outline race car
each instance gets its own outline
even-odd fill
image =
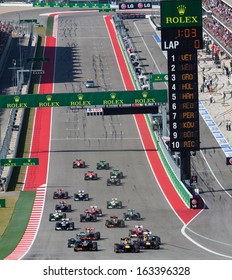
[[[152,234],[145,234],[142,236],[138,237],[137,242],[138,240],[141,249],[160,249],[161,241],[160,237],[151,235]]]
[[[88,201],[89,199],[89,194],[84,192],[84,190],[80,190],[76,193],[74,193],[74,201]]]
[[[116,228],[114,227],[124,228],[125,226],[125,222],[122,220],[118,219],[118,216],[112,216],[111,215],[110,220],[106,220],[105,225],[108,228]]]
[[[79,251],[97,251],[98,249],[98,245],[96,241],[88,240],[82,240],[80,239],[75,242],[74,251],[78,252]]]
[[[73,168],[85,168],[86,166],[85,161],[84,161],[80,159],[75,159],[77,160],[73,161]]]
[[[123,220],[141,220],[141,216],[140,213],[136,212],[135,209],[128,209],[126,213],[123,213]]]
[[[143,225],[136,225],[134,229],[130,229],[129,232],[129,237],[141,237],[145,234],[151,234],[151,231],[143,227]]]
[[[96,174],[94,171],[87,171],[89,172],[85,173],[84,178],[86,180],[97,180],[98,178],[97,172]]]
[[[68,240],[67,247],[70,248],[76,247],[75,246],[75,244],[78,240],[75,238],[71,238],[69,239]]]
[[[100,170],[104,169],[107,170],[110,168],[109,163],[104,160],[100,160],[97,164],[97,169]]]
[[[112,177],[116,176],[118,178],[122,179],[123,177],[123,172],[121,171],[118,170],[120,169],[113,169],[110,173],[110,177],[114,176]]]
[[[71,212],[72,210],[72,208],[70,204],[66,204],[68,203],[65,201],[60,201],[60,204],[58,204],[55,206],[55,210],[57,211],[64,212]]]
[[[122,207],[122,201],[118,201],[118,199],[116,198],[112,198],[111,201],[107,201],[107,209],[116,209],[114,208],[118,209],[121,209]]]
[[[49,221],[59,221],[66,218],[66,213],[62,213],[58,211],[54,211],[54,213],[50,213],[49,216]]]
[[[85,210],[85,213],[94,214],[95,214],[99,217],[100,217],[104,214],[102,214],[102,209],[100,209],[96,206],[90,206],[90,208]]]
[[[56,231],[67,230],[74,230],[74,222],[70,222],[69,219],[63,219],[62,221],[56,222],[55,229]]]
[[[111,176],[111,177],[107,179],[107,186],[116,185],[121,185],[121,179],[116,176]]]
[[[138,242],[136,241],[132,241],[130,238],[126,237],[125,238],[121,238],[121,242],[119,243],[115,243],[114,246],[114,252],[117,253],[139,253],[140,251],[140,247]]]
[[[88,239],[93,240],[99,240],[100,238],[100,232],[96,231],[98,232],[96,232],[94,227],[87,227],[85,230],[85,231],[78,233],[77,232],[77,236],[76,234],[77,238],[84,240],[86,239],[90,240]]]
[[[96,222],[97,220],[97,215],[95,214],[87,213],[83,213],[85,214],[80,214],[80,222]]]
[[[53,199],[67,199],[69,198],[68,193],[69,192],[65,192],[63,188],[58,188],[57,191],[56,190],[53,194]]]

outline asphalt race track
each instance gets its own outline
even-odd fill
[[[55,259],[94,259],[98,260],[113,259],[158,259],[178,259],[182,260],[195,259],[226,259],[232,257],[231,222],[231,193],[228,176],[232,172],[226,166],[216,143],[207,129],[201,121],[201,140],[203,149],[194,159],[194,168],[196,172],[205,182],[201,182],[200,190],[208,208],[193,220],[186,228],[173,211],[164,197],[148,163],[133,116],[99,116],[95,117],[87,116],[84,110],[71,110],[67,108],[55,108],[52,114],[52,132],[51,137],[49,171],[45,205],[40,228],[34,243],[24,259],[42,260]],[[59,15],[58,28],[54,88],[55,93],[67,93],[90,91],[85,88],[84,82],[88,79],[93,79],[100,86],[90,90],[97,91],[125,90],[102,14],[81,13],[77,15]],[[113,252],[113,244],[119,242],[120,238],[128,235],[128,230],[138,223],[130,221],[124,229],[107,229],[104,224],[106,219],[113,215],[121,216],[129,208],[135,208],[144,218],[140,223],[157,235],[161,237],[162,245],[160,250],[143,251],[137,254],[117,254]],[[138,44],[146,61],[147,69],[156,73],[158,71],[151,57],[152,56],[161,73],[166,70],[166,60],[152,36],[154,30],[147,20],[132,21],[126,21],[134,41]],[[70,197],[68,201],[72,206],[73,212],[67,214],[75,223],[76,230],[59,232],[55,231],[55,224],[48,221],[49,213],[53,213],[56,201],[52,199],[53,193],[59,186],[69,192]],[[86,226],[92,226],[101,232],[101,239],[98,243],[100,251],[94,252],[85,252],[75,253],[72,248],[67,248],[67,240],[75,236],[77,232],[83,231]],[[111,167],[121,169],[126,177],[122,179],[122,186],[107,186],[106,182],[110,171],[98,170],[99,181],[84,181],[84,173],[89,170],[96,170],[96,163],[100,160],[105,160],[109,162]],[[91,205],[96,205],[102,209],[104,215],[95,223],[79,223],[79,215]],[[91,200],[86,202],[75,202],[72,195],[80,189],[89,193]],[[123,202],[123,209],[112,210],[106,208],[106,201],[116,197]],[[85,160],[88,166],[84,169],[72,169],[72,163],[76,158]],[[212,169],[228,192],[222,190],[215,178],[211,175],[207,162],[213,165]]]

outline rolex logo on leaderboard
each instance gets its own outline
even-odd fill
[[[179,15],[183,16],[184,15],[186,10],[186,6],[184,5],[180,5],[178,6],[177,7],[177,8]]]
[[[178,5],[177,8],[178,16],[172,17],[166,17],[166,24],[193,24],[193,23],[197,24],[198,22],[198,16],[185,16],[185,14],[187,7],[184,5]]]

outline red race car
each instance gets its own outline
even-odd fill
[[[85,173],[84,178],[86,180],[97,180],[98,178],[97,172],[96,174],[94,171],[87,171],[89,172]]]
[[[86,166],[85,161],[84,161],[80,159],[75,159],[77,160],[73,161],[73,168],[85,168]]]
[[[129,237],[133,238],[134,237],[139,237],[144,235],[144,233],[149,234],[151,234],[151,231],[143,227],[143,225],[136,225],[134,229],[130,229],[129,232]]]
[[[97,206],[90,206],[90,208],[85,210],[85,213],[94,214],[95,214],[99,217],[103,216],[102,215],[102,211],[100,208],[99,210]]]

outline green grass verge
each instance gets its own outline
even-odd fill
[[[16,204],[15,207],[11,220],[0,241],[0,259],[3,259],[9,255],[16,247],[20,241],[27,227],[33,206],[36,193],[35,191],[21,191],[20,194]]]
[[[54,17],[53,16],[49,16],[47,21],[46,36],[52,36],[53,30]]]

